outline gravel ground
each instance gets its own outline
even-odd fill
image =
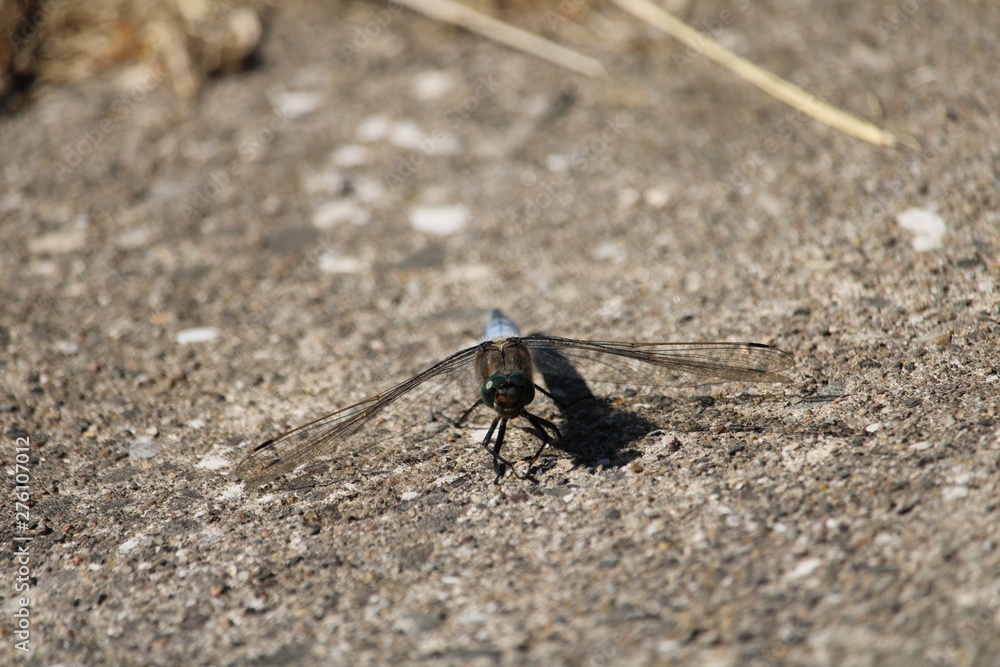
[[[609,7],[603,15],[630,32],[625,42],[566,37],[606,63],[608,80],[586,80],[455,29],[377,3],[290,3],[271,14],[257,69],[211,80],[193,104],[181,106],[166,78],[144,65],[69,86],[49,86],[21,113],[0,118],[3,161],[0,346],[0,424],[8,485],[0,535],[22,558],[4,560],[3,656],[17,655],[26,612],[32,664],[386,664],[995,665],[1000,658],[1000,426],[998,422],[1000,217],[1000,81],[995,74],[1000,8],[992,2],[739,2],[698,0],[689,19],[732,49],[842,107],[918,138],[922,151],[878,149],[815,124]],[[544,459],[535,484],[509,478],[496,486],[479,430],[444,427],[430,412],[455,406],[417,405],[375,447],[349,452],[320,471],[252,492],[231,471],[250,447],[288,428],[381,390],[476,340],[489,309],[500,306],[526,328],[579,338],[639,340],[752,340],[777,345],[797,356],[787,384],[612,389],[600,415],[563,417],[542,399],[537,409],[576,435]],[[505,451],[515,459],[531,453],[531,437],[515,430]],[[17,524],[18,499],[30,502],[28,525]],[[548,26],[540,9],[527,24]]]

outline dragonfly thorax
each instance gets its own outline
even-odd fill
[[[515,337],[500,341],[486,341],[479,346],[476,353],[475,367],[477,376],[482,383],[482,403],[495,410],[503,418],[520,417],[525,407],[534,399],[535,391],[532,375],[532,357],[527,347],[522,339]]]
[[[496,374],[488,378],[484,383],[482,389],[482,400],[485,405],[495,410],[501,417],[512,418],[520,416],[525,407],[533,401],[535,394],[535,388],[531,378],[521,373],[512,373],[510,374]]]

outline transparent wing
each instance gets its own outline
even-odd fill
[[[732,380],[759,382],[780,382],[786,380],[779,373],[795,364],[792,355],[773,347],[755,343],[639,343],[608,341],[584,341],[540,335],[521,338],[532,353],[535,364],[547,381],[552,377],[565,378],[575,383],[592,382],[637,386],[658,386]],[[381,425],[407,413],[416,400],[422,400],[430,411],[448,390],[462,379],[474,381],[471,366],[481,345],[477,345],[456,353],[412,378],[386,391],[287,432],[256,447],[236,468],[237,475],[253,486],[261,485],[318,458],[371,445]],[[477,394],[470,392],[468,396],[470,404]]]
[[[471,367],[478,345],[456,353],[408,380],[382,393],[374,395],[260,444],[237,465],[235,473],[253,486],[259,486],[318,458],[335,453],[345,447],[369,444],[374,439],[379,426],[395,415],[404,414],[417,399],[424,399],[428,404],[428,412],[434,408],[433,402],[458,380],[472,377]],[[469,398],[470,405],[476,398],[473,393]]]
[[[795,365],[791,354],[771,346],[757,343],[714,342],[702,343],[641,343],[610,341],[583,341],[536,334],[523,339],[533,355],[536,366],[543,376],[567,377],[573,381],[577,372],[586,381],[635,386],[662,386],[723,381],[781,382],[787,379],[779,373]],[[575,372],[567,368],[567,359]]]

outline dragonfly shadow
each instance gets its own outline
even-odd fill
[[[562,438],[552,446],[572,456],[575,464],[590,466],[601,465],[621,467],[641,456],[641,452],[630,445],[659,427],[632,411],[616,409],[610,400],[595,395],[585,379],[562,352],[552,347],[534,352],[536,366],[565,421],[565,426],[561,425]]]

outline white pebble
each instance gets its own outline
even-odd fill
[[[357,136],[360,141],[367,142],[372,142],[381,140],[385,138],[389,132],[390,122],[387,116],[383,115],[377,115],[369,118],[363,121],[357,128]]]
[[[465,228],[468,222],[469,212],[464,205],[451,205],[449,206],[417,206],[410,209],[409,216],[412,227],[419,232],[441,236],[453,234]]]
[[[76,228],[48,233],[28,241],[29,252],[33,254],[62,254],[72,252],[83,248],[85,244],[85,234],[83,229]]]
[[[369,151],[366,147],[356,144],[349,144],[338,147],[332,154],[332,160],[335,165],[342,168],[348,168],[358,166],[366,163],[369,158]]]
[[[551,172],[559,173],[567,170],[570,165],[569,157],[565,155],[555,154],[550,154],[546,156],[546,168]]]
[[[445,72],[437,70],[431,70],[419,74],[412,80],[412,86],[415,97],[420,100],[429,100],[438,99],[454,87],[455,81],[453,76]]]
[[[618,264],[623,263],[627,260],[628,256],[627,252],[621,243],[608,241],[599,244],[591,250],[591,255],[595,260],[602,261],[608,261]]]
[[[132,443],[129,449],[129,457],[138,460],[153,458],[160,451],[161,447],[158,443],[150,439],[138,439]]]
[[[420,151],[426,155],[453,155],[459,153],[461,149],[461,144],[455,136],[438,128],[430,135],[423,131],[413,121],[404,120],[393,124],[388,133],[389,142],[401,148]]]
[[[646,190],[643,194],[643,199],[648,206],[655,209],[663,208],[669,201],[671,196],[669,190],[664,186],[655,186]]]
[[[306,115],[314,111],[322,105],[324,98],[322,93],[313,91],[290,91],[277,94],[272,100],[272,107],[285,118],[292,119]]]
[[[942,498],[947,501],[960,499],[968,496],[969,491],[968,486],[956,485],[954,486],[945,487],[941,492]]]
[[[427,138],[424,132],[420,129],[418,125],[411,121],[405,120],[394,123],[389,132],[388,138],[391,143],[401,148],[418,149],[421,147],[421,141]]]
[[[896,219],[901,226],[914,234],[912,244],[915,251],[922,252],[938,249],[943,246],[942,239],[946,232],[946,225],[943,219],[933,211],[917,208],[911,208],[897,214]]]
[[[634,205],[642,198],[638,191],[631,187],[627,187],[620,190],[617,195],[617,202],[619,209],[624,210],[631,208]]]
[[[224,469],[230,466],[230,461],[223,457],[215,455],[209,455],[202,458],[199,462],[195,464],[195,467],[210,470],[219,470]]]
[[[364,225],[370,220],[370,212],[349,199],[339,199],[321,204],[313,213],[312,224],[319,229],[326,230],[331,229],[345,221],[355,225]]]
[[[179,331],[175,336],[175,340],[178,344],[182,345],[212,341],[220,335],[219,328],[213,327],[196,327]]]
[[[318,267],[320,271],[330,274],[351,274],[360,272],[364,267],[363,263],[359,258],[338,255],[331,252],[326,252],[318,259]]]
[[[385,194],[385,188],[382,181],[364,176],[358,176],[354,183],[354,190],[356,199],[365,203],[371,203],[380,200]]]
[[[799,564],[786,575],[786,579],[791,580],[796,580],[811,575],[823,562],[818,558],[810,558],[801,561]]]
[[[339,194],[344,191],[347,180],[344,174],[339,169],[326,169],[304,175],[303,180],[303,185],[305,190],[310,193],[316,193]]]
[[[112,242],[118,247],[126,249],[135,249],[147,245],[153,237],[153,233],[152,229],[145,227],[140,227],[124,231],[120,234],[116,235]]]

